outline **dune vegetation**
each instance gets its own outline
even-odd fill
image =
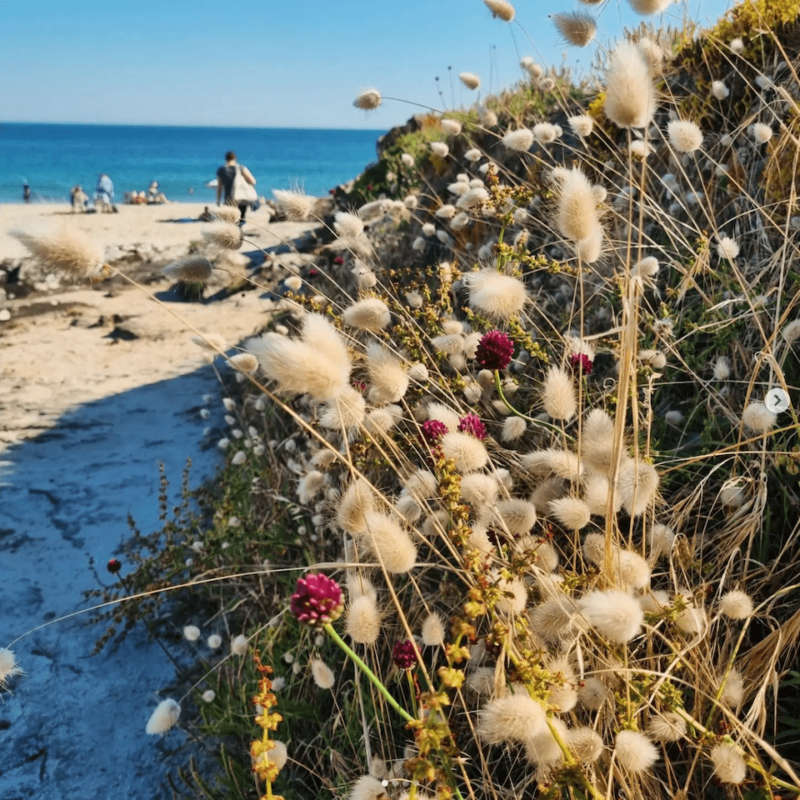
[[[800,674],[797,670],[800,506],[800,272],[797,179],[800,150],[800,2],[747,0],[709,30],[660,30],[644,24],[597,60],[590,83],[523,59],[520,84],[461,109],[421,113],[380,140],[378,161],[338,194],[325,239],[295,272],[276,266],[270,284],[281,291],[264,327],[233,353],[212,335],[198,334],[211,357],[225,363],[226,463],[217,481],[173,514],[164,506],[164,529],[147,537],[137,532],[121,557],[125,584],[97,599],[145,594],[97,614],[107,627],[99,646],[144,619],[170,649],[195,648],[196,666],[181,676],[185,708],[159,707],[148,725],[157,734],[179,723],[220,751],[220,774],[203,774],[191,764],[172,780],[177,792],[210,798],[497,799],[520,798],[787,798],[799,795]],[[575,46],[589,42],[597,30],[589,11],[555,18],[559,34]],[[300,220],[314,214],[314,198],[276,192],[284,216]],[[217,253],[242,246],[241,230],[223,218],[209,238]],[[172,267],[171,276],[202,283],[214,268],[213,260]],[[510,3],[485,0],[497,24],[516,24]],[[387,101],[375,88],[359,94],[355,105],[366,110]],[[100,266],[82,262],[73,243],[68,257],[80,274]],[[641,14],[660,11],[664,3],[631,0]],[[463,84],[479,93],[480,77],[465,72]]]

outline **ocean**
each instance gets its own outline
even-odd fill
[[[362,130],[282,129],[11,123],[0,123],[0,203],[22,202],[22,183],[29,183],[32,203],[68,202],[71,187],[79,183],[91,199],[100,171],[111,176],[118,203],[127,191],[145,191],[154,179],[170,201],[214,202],[215,190],[204,185],[214,178],[227,150],[236,151],[239,162],[247,166],[256,178],[258,195],[271,196],[271,189],[302,188],[307,193],[318,197],[359,174],[368,164],[376,160],[376,140],[384,131]]]

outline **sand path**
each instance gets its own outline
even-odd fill
[[[170,504],[177,502],[181,475],[187,458],[192,457],[191,485],[212,477],[220,462],[216,443],[225,428],[217,378],[186,326],[222,334],[233,346],[265,322],[263,291],[241,292],[206,305],[156,301],[149,295],[116,282],[91,288],[71,288],[4,302],[11,319],[0,324],[0,646],[11,646],[27,675],[11,679],[12,696],[4,692],[0,715],[4,746],[0,754],[0,795],[6,800],[28,797],[67,800],[124,797],[128,800],[168,800],[165,772],[187,763],[190,754],[203,757],[200,746],[178,729],[161,741],[144,733],[147,717],[161,698],[178,695],[170,686],[175,670],[163,652],[139,629],[117,649],[90,656],[102,628],[85,625],[89,616],[80,616],[27,632],[84,606],[81,592],[112,581],[104,566],[130,534],[126,519],[130,512],[144,534],[158,529],[158,461],[164,462],[171,485]],[[180,660],[213,656],[202,642],[193,645],[178,639],[171,646]],[[309,227],[285,224],[263,232],[262,240],[292,238]],[[137,228],[108,241],[106,247],[131,246],[146,240],[147,233]],[[169,284],[152,283],[148,290],[164,294]],[[80,224],[104,226],[106,220],[85,218]],[[20,207],[18,215],[33,217],[29,208]],[[174,620],[176,635],[187,620]],[[5,223],[0,241],[9,242]]]

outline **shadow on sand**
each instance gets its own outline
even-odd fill
[[[55,427],[0,454],[0,605],[3,621],[1,647],[37,626],[83,607],[82,590],[98,587],[92,564],[103,582],[113,582],[104,565],[130,533],[126,519],[130,512],[143,534],[158,529],[159,460],[165,464],[172,506],[179,500],[181,476],[189,456],[193,461],[190,477],[192,487],[212,477],[221,460],[212,434],[204,435],[205,426],[223,424],[218,384],[212,368],[206,367],[184,376],[144,386],[82,406],[63,416]],[[90,655],[102,629],[87,625],[87,614],[42,628],[11,646],[25,675],[10,679],[13,697],[4,692],[0,715],[4,745],[0,753],[0,783],[4,800],[33,796],[55,800],[124,797],[128,800],[159,800],[171,797],[164,775],[199,749],[181,730],[172,730],[163,741],[145,734],[145,723],[158,701],[168,695],[175,670],[162,650],[141,631],[135,631],[115,650],[108,648],[98,656]],[[204,645],[182,642],[175,646],[177,657],[189,658]],[[211,421],[200,418],[203,393],[213,395]],[[190,620],[175,620],[176,632]]]

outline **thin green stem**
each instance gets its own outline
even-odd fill
[[[413,722],[414,718],[406,710],[401,707],[386,687],[366,664],[339,635],[335,630],[331,623],[326,623],[322,626],[328,634],[374,685],[392,707],[408,722]]]

